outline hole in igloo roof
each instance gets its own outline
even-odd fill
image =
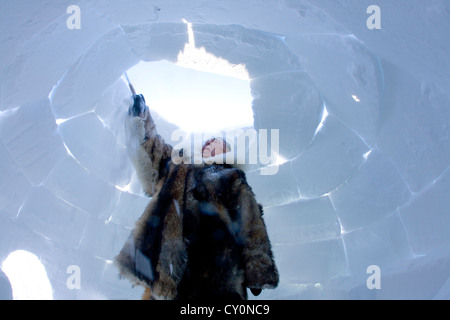
[[[209,132],[253,126],[252,98],[249,81],[228,76],[181,67],[166,61],[157,62],[142,62],[130,69],[127,73],[137,92],[143,94],[149,107],[168,121],[188,132]]]
[[[241,64],[237,65],[206,51],[203,47],[196,47],[192,24],[183,19],[187,27],[189,39],[184,48],[179,54],[175,64],[166,61],[150,62],[141,62],[129,70],[127,74],[138,92],[144,95],[149,106],[165,119],[188,132],[216,131],[234,129],[253,126],[252,97],[250,87],[250,80],[245,65]]]

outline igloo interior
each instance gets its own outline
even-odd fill
[[[450,51],[450,3],[445,0],[288,0],[266,1],[97,0],[93,1],[52,0],[38,1],[0,1],[0,260],[3,264],[2,287],[10,283],[18,300],[20,290],[11,269],[27,274],[34,264],[8,258],[15,252],[27,252],[38,258],[51,285],[50,299],[140,299],[143,290],[120,278],[112,262],[147,203],[124,147],[124,120],[130,93],[122,75],[140,62],[177,62],[189,39],[186,21],[192,24],[196,47],[247,70],[252,98],[254,129],[279,129],[279,153],[285,160],[274,175],[261,175],[261,170],[250,170],[246,174],[259,202],[265,207],[264,215],[280,275],[280,286],[252,299],[450,299],[450,216],[448,211],[450,186],[450,64],[447,58]],[[30,277],[22,287],[33,298],[42,298],[42,287]],[[162,117],[157,117],[158,129],[167,142],[175,126]],[[380,28],[369,28],[372,5],[378,5]],[[73,14],[78,14],[79,26],[69,28]],[[378,287],[370,287],[371,276],[377,276]],[[72,281],[77,271],[79,283]],[[75,4],[80,12],[69,10]]]

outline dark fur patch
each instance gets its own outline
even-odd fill
[[[164,292],[166,284],[175,283],[176,288],[172,288],[170,299],[187,300],[247,299],[246,286],[250,284],[254,290],[266,284],[276,286],[278,277],[264,223],[261,219],[262,213],[262,205],[257,204],[243,172],[237,169],[221,165],[202,166],[186,165],[174,166],[170,160],[166,165],[169,171],[168,175],[164,178],[161,189],[154,197],[142,221],[138,230],[136,247],[151,263],[152,279],[148,279],[147,272],[140,272],[138,267],[131,271],[140,279],[144,279],[150,285],[158,282],[162,287],[158,286],[158,292]],[[164,234],[171,240],[180,240],[184,245],[186,251],[177,253],[172,258],[164,256],[165,269],[159,275],[156,270],[160,259]],[[169,224],[180,222],[167,222],[166,216],[168,212],[182,215],[181,220],[182,226]],[[172,212],[174,200],[180,205],[180,212]],[[173,270],[179,271],[175,277],[168,269],[169,263],[173,263]]]
[[[222,298],[231,299],[246,299],[244,284],[244,278],[237,279],[236,270],[243,270],[242,249],[243,245],[231,227],[221,218],[221,214],[229,215],[230,211],[228,206],[221,206],[222,202],[230,202],[229,198],[224,201],[224,197],[231,197],[228,193],[231,183],[228,168],[213,166],[194,170],[186,178],[186,185],[193,185],[189,190],[185,190],[185,203],[190,204],[183,207],[183,232],[188,254],[188,264],[184,275],[179,285],[177,299],[185,300],[198,299],[206,300]],[[238,292],[233,282],[241,283],[242,289]],[[215,174],[215,179],[208,178],[208,174]],[[226,212],[218,212],[222,209]]]
[[[158,196],[158,200],[151,214],[151,216],[146,223],[144,236],[142,237],[141,250],[144,256],[148,257],[151,263],[152,273],[157,280],[158,276],[156,268],[161,250],[162,235],[164,227],[164,219],[168,209],[173,201],[172,190],[173,184],[176,182],[179,166],[173,166],[166,183],[165,182]]]

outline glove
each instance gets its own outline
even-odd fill
[[[134,101],[133,106],[130,107],[129,111],[129,115],[137,117],[141,117],[143,118],[144,116],[146,105],[144,96],[141,94],[137,95],[133,95],[133,97]]]

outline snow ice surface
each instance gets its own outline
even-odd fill
[[[53,290],[53,299],[139,299],[143,290],[117,277],[117,269],[112,262],[147,203],[126,152],[123,123],[131,96],[122,74],[141,61],[167,61],[175,63],[189,39],[186,21],[192,24],[196,47],[236,65],[245,65],[249,75],[255,129],[279,129],[279,153],[284,160],[275,175],[263,175],[255,168],[247,172],[248,180],[265,211],[264,215],[281,278],[279,288],[264,291],[257,299],[450,299],[450,287],[450,86],[450,3],[446,0],[328,0],[212,1],[64,0],[32,1],[17,0],[0,2],[0,263],[16,250],[25,250],[37,256],[45,269]],[[74,4],[80,8],[81,29],[69,30],[67,8]],[[381,29],[369,29],[366,23],[372,13],[366,11],[371,4],[380,7]],[[176,127],[155,113],[158,129],[167,141]],[[69,286],[70,266],[78,266],[80,286]],[[2,273],[2,298],[11,297],[6,276]],[[369,266],[378,266],[380,273],[371,274]],[[375,276],[379,289],[369,286]]]

